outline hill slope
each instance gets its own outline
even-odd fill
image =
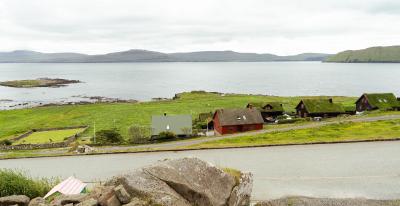
[[[205,51],[181,53],[165,53],[143,50],[133,50],[97,55],[90,55],[74,53],[43,53],[32,51],[18,50],[20,51],[6,52],[0,52],[0,63],[51,63],[86,63],[109,62],[257,62],[280,61],[324,61],[330,54],[308,53],[290,56],[279,56],[271,54],[242,53],[231,51]]]
[[[359,50],[350,50],[341,52],[328,58],[327,58],[326,62],[331,62],[354,63],[391,63],[400,62],[400,46],[390,46],[386,47],[373,47],[365,49]]]

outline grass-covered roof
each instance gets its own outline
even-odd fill
[[[283,109],[282,103],[276,102],[251,102],[246,106],[252,105],[254,109],[255,108],[257,109],[261,112],[284,112],[284,107]],[[273,109],[268,109],[266,108],[269,104],[272,108]]]
[[[207,112],[209,113],[200,113],[197,120],[203,122],[207,120],[211,120],[213,117],[213,113],[211,112]]]
[[[328,99],[303,99],[298,105],[296,108],[300,106],[303,101],[303,103],[308,113],[345,113],[345,109],[344,108],[341,104],[333,103]]]
[[[390,109],[400,107],[400,104],[396,97],[393,93],[365,93],[358,101],[357,99],[357,103],[364,95],[367,98],[368,102],[372,107],[380,109]]]
[[[269,102],[265,104],[263,109],[265,110],[263,111],[272,112],[284,112],[284,109],[281,103],[277,102]],[[268,109],[266,108],[269,104],[272,108],[273,109]]]

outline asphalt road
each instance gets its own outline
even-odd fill
[[[220,167],[229,167],[252,172],[254,176],[253,200],[275,199],[290,195],[301,196],[340,198],[354,198],[359,197],[373,199],[393,199],[400,198],[400,141],[392,141],[390,142],[377,142],[342,144],[308,145],[230,149],[201,150],[174,152],[136,153],[59,157],[53,157],[26,159],[0,160],[0,168],[17,168],[27,171],[34,176],[52,177],[57,176],[64,178],[74,175],[85,182],[98,182],[128,171],[145,166],[166,158],[198,157]]]

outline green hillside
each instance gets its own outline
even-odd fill
[[[328,58],[325,62],[330,62],[353,63],[391,63],[400,62],[400,46],[389,46],[387,47],[373,47],[365,49],[359,50],[350,50],[341,52]]]
[[[96,130],[108,129],[116,127],[125,138],[128,132],[128,127],[133,124],[142,125],[150,125],[152,115],[160,115],[164,113],[171,114],[192,114],[193,118],[197,117],[199,113],[212,112],[219,108],[243,108],[250,102],[281,102],[286,112],[294,112],[294,108],[303,97],[286,97],[238,94],[229,94],[223,95],[215,93],[198,92],[178,93],[179,98],[175,100],[165,101],[144,102],[132,104],[130,103],[105,103],[82,105],[49,106],[25,109],[0,111],[0,140],[18,135],[32,129],[43,128],[49,128],[73,126],[88,125],[89,129],[82,135],[92,135],[94,122],[96,122]],[[334,101],[346,105],[353,105],[357,97],[333,97]],[[326,97],[314,97],[317,98],[328,98]]]

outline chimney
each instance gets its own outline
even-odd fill
[[[333,99],[331,98],[330,97],[328,101],[331,103],[333,103]]]

